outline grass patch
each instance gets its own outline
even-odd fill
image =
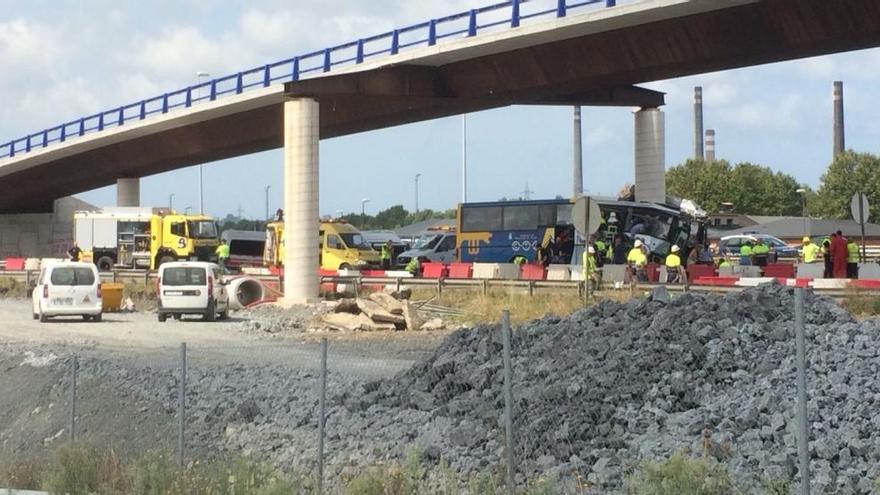
[[[26,298],[29,296],[28,292],[28,288],[25,283],[10,277],[0,277],[0,297],[13,298]]]
[[[20,462],[0,469],[0,481],[2,485],[22,489],[42,489],[54,494],[87,495],[133,494],[138,495],[276,495],[295,493],[308,493],[311,488],[308,483],[295,483],[287,480],[263,464],[244,458],[239,458],[202,463],[197,462],[182,470],[177,469],[172,456],[162,453],[150,453],[132,463],[124,463],[112,449],[102,452],[83,446],[76,445],[59,448],[52,462]]]
[[[710,459],[699,459],[686,456],[682,454],[677,454],[662,462],[647,461],[634,473],[626,479],[626,492],[631,495],[724,495],[736,493],[726,468],[722,465]]]
[[[152,309],[157,306],[156,282],[152,280],[146,284],[143,280],[126,280],[123,285],[123,302],[126,297],[131,298],[138,310]]]
[[[880,315],[880,298],[866,293],[858,289],[851,288],[847,290],[841,303],[842,306],[854,315],[865,316],[870,317]]]
[[[512,324],[518,324],[548,315],[566,316],[584,307],[584,301],[575,291],[545,289],[537,291],[531,297],[525,289],[515,288],[501,288],[493,287],[484,295],[480,289],[445,289],[441,297],[436,297],[436,291],[422,288],[414,289],[412,300],[430,300],[430,303],[454,308],[462,311],[463,315],[451,319],[457,322],[470,324],[493,323],[500,321],[503,310],[509,309]],[[602,291],[594,294],[594,301],[605,300],[625,301],[631,297],[629,291]]]

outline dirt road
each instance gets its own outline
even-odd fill
[[[29,300],[0,300],[0,341],[17,350],[39,350],[64,354],[75,353],[107,359],[119,359],[132,364],[160,367],[177,365],[179,344],[186,341],[189,361],[192,365],[219,366],[229,364],[269,364],[301,369],[314,369],[318,363],[319,340],[324,337],[329,339],[328,362],[332,371],[367,379],[390,376],[409,367],[415,360],[430,353],[447,333],[423,333],[377,332],[369,334],[311,333],[304,332],[275,335],[269,340],[244,331],[244,319],[234,317],[226,321],[202,322],[198,318],[158,322],[154,312],[106,313],[101,323],[87,322],[77,318],[59,318],[43,323],[32,319]]]

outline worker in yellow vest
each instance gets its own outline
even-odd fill
[[[634,243],[634,247],[630,250],[627,256],[627,270],[629,281],[631,282],[635,279],[642,281],[647,281],[647,274],[645,269],[647,264],[647,256],[644,250],[642,240],[636,239]]]
[[[743,266],[750,265],[752,264],[751,260],[752,252],[752,240],[747,240],[741,247],[739,252],[740,258],[739,264]]]
[[[665,259],[666,275],[665,283],[680,283],[683,279],[682,275],[683,269],[679,253],[680,249],[677,245],[673,245],[670,252]]]
[[[802,259],[804,263],[815,263],[821,252],[821,249],[819,245],[812,243],[810,237],[806,236],[802,238]]]
[[[859,249],[858,245],[854,239],[847,239],[847,278],[853,279],[858,278]]]
[[[585,283],[592,283],[594,287],[598,286],[598,276],[595,249],[591,244],[583,254],[582,265],[582,277]]]
[[[386,243],[382,244],[380,250],[380,258],[383,269],[388,270],[391,268],[392,254],[392,243],[389,239]]]

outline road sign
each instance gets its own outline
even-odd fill
[[[851,200],[851,211],[853,219],[858,223],[862,224],[869,222],[869,204],[866,195],[860,192],[854,194]]]
[[[572,220],[578,233],[585,237],[590,234],[596,232],[601,224],[601,212],[598,205],[595,200],[589,200],[590,208],[589,215],[587,215],[587,207],[588,197],[584,196],[577,199],[573,207],[572,214]],[[583,232],[589,221],[587,229],[588,233]]]

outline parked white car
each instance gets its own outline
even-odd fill
[[[33,318],[45,323],[50,317],[63,316],[80,316],[85,320],[101,321],[102,315],[102,299],[99,275],[96,266],[92,263],[80,262],[54,262],[43,267],[36,285],[32,294],[32,306]]]
[[[159,267],[158,294],[159,301],[158,312],[158,321],[163,322],[170,315],[179,320],[184,314],[193,314],[202,315],[204,320],[213,322],[216,318],[227,319],[229,310],[229,300],[225,282],[221,280],[223,271],[218,264],[205,262],[166,262]]]

